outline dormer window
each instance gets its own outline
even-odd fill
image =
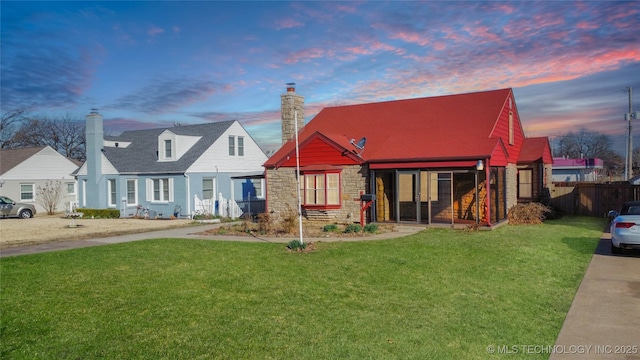
[[[157,149],[157,157],[159,162],[177,161],[197,143],[202,138],[201,136],[183,135],[179,135],[167,129],[158,136]]]
[[[167,159],[169,159],[173,157],[172,154],[172,141],[170,140],[164,140],[164,153],[165,153],[164,157]]]
[[[177,137],[175,134],[170,131],[164,131],[158,138],[158,161],[174,161],[179,158],[178,154]]]

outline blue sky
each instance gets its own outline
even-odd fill
[[[624,153],[626,124],[622,115],[629,110],[625,87],[634,87],[634,110],[640,110],[640,62],[640,1],[541,1],[533,2],[427,1],[317,1],[288,2],[282,1],[229,2],[203,1],[60,2],[1,2],[1,112],[29,106],[33,113],[49,116],[68,115],[81,119],[94,107],[104,115],[106,133],[114,136],[124,130],[238,119],[264,150],[274,150],[280,146],[280,98],[287,82],[295,82],[298,93],[304,96],[307,121],[327,106],[440,95],[512,87],[527,136],[557,136],[583,128],[611,135],[616,151]],[[640,138],[634,138],[634,144],[640,146]]]

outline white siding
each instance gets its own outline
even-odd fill
[[[1,176],[5,181],[18,179],[23,180],[58,179],[56,180],[69,179],[74,179],[70,174],[77,169],[77,165],[54,150],[50,147],[46,147],[40,151],[8,171]]]
[[[37,202],[38,194],[38,187],[44,187],[47,181],[60,181],[63,191],[63,196],[57,207],[57,211],[65,211],[64,205],[71,201],[76,201],[77,185],[76,186],[76,193],[66,195],[67,183],[75,183],[75,178],[69,174],[77,169],[77,165],[73,162],[57,152],[50,147],[45,148],[11,169],[1,176],[5,182],[0,189],[0,194],[7,196],[16,201],[20,201],[20,184],[32,184],[35,192],[35,199],[31,203],[35,204],[37,213],[42,214],[44,210]]]
[[[101,169],[103,175],[115,175],[120,173],[117,170],[107,158],[103,155],[102,156],[102,165]],[[80,168],[78,171],[77,175],[80,176],[86,176],[87,174],[87,166],[86,161]]]
[[[187,171],[187,173],[195,173],[216,172],[216,171],[231,173],[254,172],[264,171],[262,165],[266,162],[267,157],[253,139],[238,122],[234,122],[225,133],[220,136],[217,141],[208,148],[203,154]],[[244,138],[244,156],[237,156],[237,150],[235,156],[229,156],[229,136],[240,136]]]

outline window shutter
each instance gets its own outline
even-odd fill
[[[153,183],[152,179],[148,178],[146,180],[146,201],[151,202],[153,198]]]
[[[174,180],[173,178],[169,178],[168,180],[169,192],[169,197],[168,201],[170,202],[174,202]]]

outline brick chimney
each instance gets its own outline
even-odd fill
[[[281,113],[282,135],[282,145],[295,137],[295,119],[297,118],[298,133],[304,127],[304,97],[295,93],[295,83],[287,83],[287,92],[281,95]]]
[[[102,205],[100,195],[107,192],[102,180],[102,152],[104,140],[103,137],[104,133],[103,126],[103,116],[93,109],[86,117],[86,154],[87,174],[86,193],[84,195],[87,207],[92,208],[97,208],[106,207],[106,201]]]

